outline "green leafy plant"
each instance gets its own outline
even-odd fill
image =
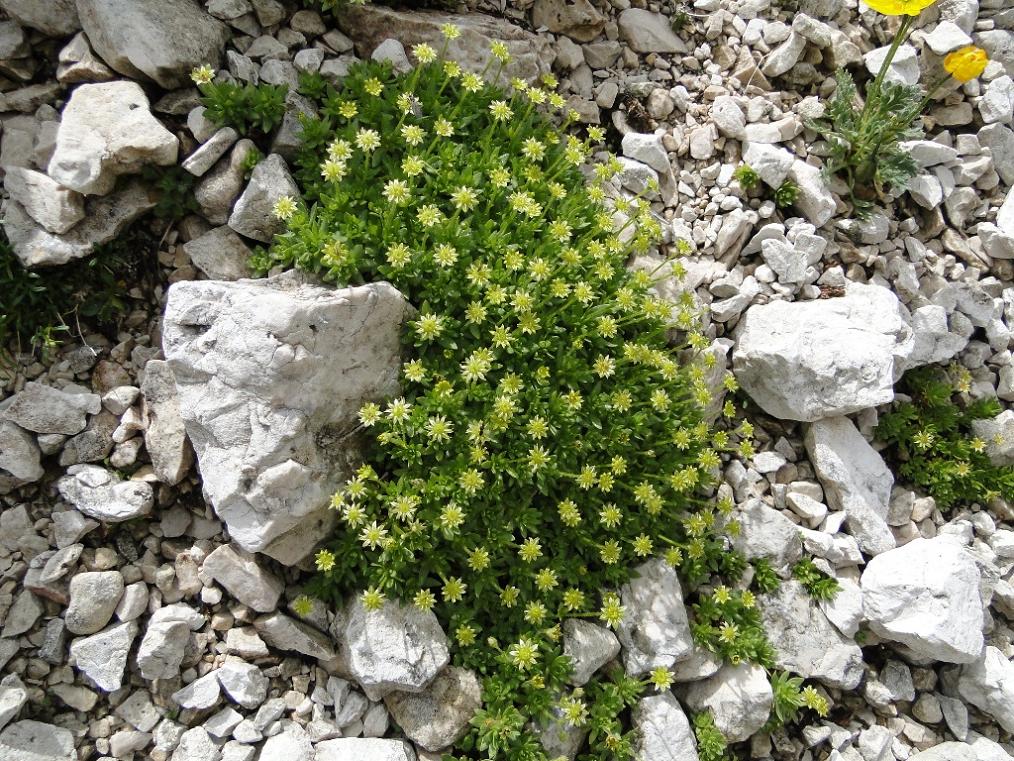
[[[255,147],[251,147],[245,154],[241,163],[241,168],[245,179],[249,179],[253,170],[260,162],[264,157],[260,150]]]
[[[792,179],[787,179],[774,191],[773,198],[778,208],[785,208],[794,204],[798,197],[799,193],[799,187]]]
[[[670,15],[670,26],[673,31],[679,33],[686,29],[691,22],[692,18],[685,4],[680,3],[675,6]]]
[[[697,750],[700,761],[722,761],[727,758],[727,742],[722,734],[715,725],[713,716],[708,710],[695,715],[692,720],[697,743]]]
[[[181,166],[176,165],[169,167],[146,166],[142,170],[142,176],[158,195],[158,199],[152,212],[157,218],[167,220],[178,220],[190,213],[198,211],[199,207],[193,192],[197,178]]]
[[[110,325],[127,309],[126,283],[141,281],[153,243],[144,233],[132,229],[113,242],[99,247],[89,258],[50,269],[26,269],[15,255],[5,235],[0,230],[0,292],[3,296],[0,312],[0,367],[9,368],[14,360],[12,355],[30,351],[45,352],[57,348],[64,336],[76,330],[81,319],[100,327]]]
[[[389,280],[419,309],[403,328],[402,397],[364,404],[358,418],[377,443],[356,475],[332,500],[343,527],[314,559],[320,572],[309,592],[340,605],[348,589],[364,589],[358,603],[372,610],[396,600],[434,612],[454,640],[454,662],[482,674],[484,706],[455,750],[461,757],[546,761],[535,727],[555,722],[588,731],[585,759],[612,761],[632,755],[623,716],[645,689],[669,690],[673,676],[663,667],[638,680],[617,669],[573,690],[566,683],[571,663],[561,652],[562,622],[585,617],[618,628],[625,614],[618,590],[644,559],[658,555],[678,570],[695,617],[693,632],[699,644],[733,661],[772,662],[752,591],[739,587],[749,563],[727,543],[737,526],[733,501],[711,499],[724,452],[753,453],[750,424],[712,433],[700,417],[712,394],[706,379],[711,362],[691,298],[668,304],[653,296],[654,273],[626,269],[630,254],[648,252],[660,228],[641,199],[607,199],[605,184],[620,168],[614,157],[595,167],[590,186],[579,171],[604,134],[592,127],[585,138],[560,132],[574,123],[550,76],[538,87],[514,80],[509,94],[441,57],[427,45],[417,45],[415,71],[398,76],[383,62],[356,64],[338,87],[316,88],[319,117],[305,119],[295,171],[302,198],[279,198],[274,210],[287,229],[254,258],[258,271],[297,266],[337,285]],[[488,75],[497,80],[508,51],[496,42]]]
[[[843,68],[836,73],[836,89],[828,104],[826,117],[809,123],[828,141],[829,155],[825,169],[828,174],[840,177],[848,186],[856,211],[862,216],[869,212],[875,200],[889,187],[900,193],[918,170],[918,165],[900,142],[922,137],[923,131],[920,116],[934,94],[952,75],[962,83],[980,75],[987,62],[985,51],[969,46],[948,55],[943,66],[946,73],[925,91],[918,85],[904,85],[890,80],[887,75],[897,51],[914,26],[920,10],[931,4],[933,0],[879,0],[870,7],[888,15],[901,15],[902,19],[891,44],[873,81],[866,87],[865,99],[861,99],[853,77]]]
[[[882,416],[874,434],[888,444],[885,453],[903,479],[924,489],[934,498],[939,508],[946,509],[960,504],[985,503],[997,495],[1009,501],[1014,497],[1014,468],[994,466],[987,453],[988,442],[976,437],[971,426],[975,420],[994,417],[1002,410],[996,398],[969,399],[964,395],[970,388],[971,379],[967,369],[955,366],[946,371],[938,367],[930,366],[911,370],[900,380],[897,390],[911,399],[896,404],[892,410]]]
[[[770,675],[773,697],[771,715],[763,730],[768,732],[796,720],[801,709],[806,708],[811,709],[822,717],[827,715],[830,707],[827,700],[812,686],[803,687],[803,678],[780,670]]]
[[[841,588],[837,580],[817,568],[812,559],[808,558],[803,558],[792,567],[792,576],[801,583],[815,600],[832,600]]]
[[[744,190],[748,190],[752,189],[758,185],[760,181],[760,177],[756,171],[746,163],[741,163],[733,172],[733,177],[740,185]]]
[[[766,594],[777,590],[780,584],[780,580],[776,572],[770,562],[767,558],[757,558],[750,561],[754,571],[752,587],[761,593]]]
[[[213,82],[214,73],[210,66],[203,66],[193,70],[191,77],[202,93],[201,101],[205,108],[205,117],[220,126],[230,126],[242,135],[249,135],[256,132],[266,135],[274,131],[282,122],[285,112],[285,103],[288,90],[287,85],[239,83],[229,81]]]

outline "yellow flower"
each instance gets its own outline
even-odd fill
[[[273,212],[275,217],[281,220],[289,220],[298,208],[295,201],[289,196],[285,195],[278,198],[273,207]]]
[[[213,80],[215,72],[213,68],[208,63],[192,69],[191,78],[194,83],[198,85],[208,84]]]
[[[989,61],[986,51],[976,46],[966,46],[948,54],[945,58],[943,63],[944,69],[960,82],[964,83],[981,76]]]
[[[918,16],[924,9],[933,4],[934,0],[865,0],[867,6],[880,13],[893,16],[900,15]]]

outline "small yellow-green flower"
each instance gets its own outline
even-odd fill
[[[208,64],[204,64],[191,70],[191,79],[198,86],[210,83],[213,79],[215,74],[214,69]]]
[[[424,611],[431,610],[436,603],[436,596],[429,590],[425,589],[417,592],[413,599],[413,604],[419,609]]]
[[[529,639],[522,637],[516,644],[512,645],[508,652],[508,654],[515,666],[524,671],[526,671],[536,664],[539,656],[539,648],[538,644]]]
[[[445,601],[453,603],[458,602],[463,598],[468,587],[460,578],[452,577],[444,583],[442,590],[442,594]]]
[[[416,58],[420,63],[427,64],[435,60],[437,56],[436,51],[429,45],[425,43],[421,43],[414,46],[412,51]]]
[[[518,553],[522,560],[529,563],[533,562],[542,555],[541,543],[539,539],[535,537],[530,537],[521,546]]]
[[[283,195],[275,201],[273,208],[273,213],[275,217],[283,221],[290,219],[298,208],[295,201],[291,196]]]
[[[315,557],[315,562],[316,566],[319,571],[329,571],[335,566],[335,556],[330,550],[322,549],[318,551]]]
[[[384,593],[375,587],[371,587],[362,594],[361,599],[364,606],[368,611],[372,611],[379,610],[383,605],[385,598]]]

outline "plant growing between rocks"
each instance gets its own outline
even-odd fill
[[[919,14],[936,0],[873,0],[866,5],[887,16],[901,16],[901,20],[888,50],[874,79],[866,88],[863,100],[852,76],[842,68],[836,74],[836,89],[828,104],[826,117],[812,122],[810,126],[826,137],[830,152],[825,169],[828,174],[841,178],[847,186],[857,214],[864,217],[889,186],[893,192],[901,193],[918,170],[918,165],[900,142],[920,138],[924,134],[920,116],[936,92],[952,77],[962,84],[980,76],[988,61],[985,51],[971,45],[946,55],[943,63],[944,73],[926,90],[917,85],[909,86],[892,81],[887,77],[896,53],[911,31]]]
[[[985,504],[997,496],[1010,501],[1014,496],[1014,469],[993,465],[987,453],[990,442],[999,445],[1003,441],[989,442],[976,435],[972,427],[975,421],[992,417],[1001,412],[1001,404],[994,398],[969,399],[964,395],[970,390],[971,376],[965,368],[955,367],[947,371],[934,367],[911,369],[899,383],[899,391],[909,398],[881,417],[875,436],[888,444],[888,454],[895,460],[900,477],[928,491],[941,509],[977,502]]]
[[[331,502],[344,527],[315,558],[320,574],[311,592],[337,603],[348,588],[365,588],[360,601],[369,610],[398,600],[435,613],[456,642],[455,662],[479,672],[485,706],[455,750],[463,758],[547,759],[540,737],[547,724],[588,735],[584,759],[629,758],[633,747],[621,719],[646,687],[668,691],[674,677],[664,666],[633,677],[616,668],[575,690],[568,686],[571,664],[563,654],[561,625],[567,618],[585,618],[617,629],[625,617],[619,590],[642,560],[657,555],[678,569],[694,614],[692,633],[697,643],[733,663],[752,662],[773,668],[772,652],[761,627],[755,590],[739,583],[749,563],[727,540],[738,531],[732,499],[711,499],[723,451],[752,455],[751,426],[745,421],[733,431],[710,431],[700,412],[712,400],[706,374],[712,362],[689,297],[674,306],[652,295],[653,274],[625,268],[630,255],[648,252],[660,230],[646,202],[614,197],[608,182],[619,166],[607,155],[587,187],[580,171],[603,132],[591,127],[586,140],[562,133],[542,112],[546,106],[569,126],[573,120],[548,75],[539,87],[514,79],[507,94],[422,43],[412,51],[419,64],[407,75],[395,75],[386,63],[357,64],[341,84],[306,88],[319,94],[320,118],[306,119],[296,173],[304,198],[282,197],[274,208],[288,227],[254,262],[259,271],[295,266],[339,285],[389,279],[419,310],[404,330],[403,396],[361,408],[360,422],[375,435],[376,446],[358,473]],[[709,719],[697,717],[698,733],[710,748],[725,747]],[[503,44],[494,44],[488,71],[497,80],[508,55]]]
[[[233,127],[240,134],[246,136],[256,131],[262,134],[268,134],[281,124],[285,110],[285,100],[288,90],[287,85],[273,85],[262,83],[255,85],[251,83],[239,84],[229,81],[213,82],[214,73],[209,65],[195,70],[192,78],[202,94],[201,102],[205,107],[205,116],[217,125]]]

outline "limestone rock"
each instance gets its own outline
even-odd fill
[[[759,608],[769,640],[775,651],[775,661],[778,667],[808,678],[816,678],[830,686],[846,690],[853,690],[858,686],[863,674],[862,651],[852,640],[842,634],[812,600],[798,581],[783,581],[775,592],[765,595]]]
[[[270,242],[275,235],[284,230],[286,224],[273,214],[274,204],[282,197],[298,198],[300,194],[283,158],[277,154],[272,154],[259,162],[252,171],[249,183],[237,202],[228,221],[229,227],[241,234],[262,242]]]
[[[0,680],[0,731],[17,715],[28,700],[28,692],[18,675],[11,673]]]
[[[14,251],[25,267],[38,267],[59,265],[88,256],[97,246],[111,241],[129,224],[155,206],[156,202],[142,181],[131,181],[120,189],[105,196],[93,198],[86,201],[85,218],[63,235],[49,233],[31,217],[17,201],[9,199],[4,202],[2,224]]]
[[[7,420],[0,419],[0,494],[22,485],[39,480],[45,472],[41,465],[41,452],[33,436],[19,426]]]
[[[211,279],[226,280],[237,280],[251,277],[252,273],[249,263],[251,251],[239,236],[229,226],[220,226],[184,244],[183,249],[195,265]]]
[[[757,665],[744,663],[738,666],[726,665],[715,675],[703,681],[692,683],[687,690],[686,703],[695,711],[711,710],[715,724],[729,742],[739,742],[747,739],[761,728],[768,719],[773,701],[773,693],[765,671]]]
[[[893,484],[893,475],[880,456],[863,437],[849,418],[835,417],[816,421],[809,426],[804,439],[805,446],[826,494],[829,505],[834,509],[844,511],[849,529],[865,553],[872,555],[892,549],[895,545],[895,539],[887,523],[887,516]]]
[[[971,663],[979,657],[983,647],[983,613],[979,590],[980,573],[973,558],[950,537],[940,536],[933,539],[918,538],[903,546],[877,556],[868,563],[861,577],[864,614],[872,630],[883,638],[903,643],[919,657],[954,663]]]
[[[22,720],[10,725],[0,733],[0,757],[6,761],[78,761],[79,756],[75,748],[74,736],[69,729],[33,720]]]
[[[563,626],[563,653],[571,659],[572,673],[568,680],[571,685],[582,686],[602,667],[618,655],[620,651],[620,644],[613,632],[605,628],[581,619],[567,619]]]
[[[365,401],[396,395],[400,368],[400,326],[407,309],[403,297],[386,282],[334,291],[305,283],[293,274],[262,280],[179,282],[169,288],[162,347],[176,379],[182,416],[197,456],[205,493],[237,544],[249,551],[262,551],[288,564],[300,561],[327,532],[334,513],[327,508],[331,496],[357,467],[358,449],[348,432],[358,425],[357,412]]]
[[[441,672],[420,693],[392,692],[385,696],[384,701],[392,717],[408,738],[428,751],[437,751],[452,745],[465,733],[471,719],[481,706],[481,686],[474,673],[466,669],[450,666]]]
[[[67,630],[73,634],[86,635],[98,632],[109,622],[124,590],[124,579],[119,571],[80,572],[72,577],[69,586],[70,602],[64,617]]]
[[[174,604],[159,609],[151,616],[136,655],[136,662],[141,675],[146,679],[169,679],[177,676],[190,638],[189,633],[198,629],[206,622],[203,616],[185,604]]]
[[[70,645],[70,655],[74,659],[77,668],[102,690],[110,692],[120,689],[129,651],[138,631],[137,622],[131,621],[111,627],[94,635],[75,639]]]
[[[740,509],[738,518],[741,530],[732,543],[749,559],[768,558],[776,570],[787,572],[790,566],[799,560],[802,554],[802,546],[797,526],[780,512],[769,507],[760,499],[752,499]]]
[[[620,35],[634,51],[641,53],[685,53],[689,50],[688,46],[672,29],[666,17],[661,14],[638,8],[628,8],[621,12],[618,20]]]
[[[687,717],[681,706],[672,693],[665,692],[641,698],[633,710],[632,719],[635,732],[634,757],[638,761],[697,761],[696,740]]]
[[[69,36],[81,28],[74,0],[49,0],[43,3],[36,0],[0,0],[0,7],[12,18],[20,24],[37,30],[48,36],[59,38]]]
[[[962,668],[957,687],[962,698],[993,718],[1008,732],[1014,732],[1014,663],[1007,659],[1001,651],[992,646],[987,646],[976,660]]]
[[[315,747],[315,761],[348,761],[352,759],[359,761],[416,761],[416,755],[409,744],[400,740],[372,738],[338,738],[317,743]]]
[[[537,29],[544,27],[554,34],[561,33],[580,42],[591,42],[600,34],[605,24],[606,18],[587,0],[536,0],[532,9],[532,24]]]
[[[894,400],[894,383],[901,374],[901,363],[910,355],[915,341],[895,293],[880,286],[851,283],[842,298],[789,303],[780,301],[749,307],[737,329],[737,342],[733,358],[734,372],[745,390],[767,413],[782,419],[809,421],[850,413]]]
[[[120,481],[116,474],[101,467],[92,465],[75,465],[68,468],[67,474],[56,483],[60,494],[85,515],[106,522],[120,522],[146,515],[153,505],[153,492],[150,484],[140,481]]]
[[[85,194],[105,195],[113,189],[117,175],[137,173],[144,164],[173,165],[177,159],[178,141],[150,112],[148,100],[140,86],[134,82],[122,81],[82,85],[75,89],[63,113],[56,139],[56,147],[48,167],[48,176],[64,186]]]
[[[230,545],[223,545],[218,547],[205,558],[202,567],[202,573],[225,588],[234,597],[242,603],[259,612],[270,612],[275,610],[284,585],[282,581],[257,563],[256,557],[239,549],[235,549]]]
[[[371,700],[376,700],[393,691],[421,692],[448,662],[449,656],[446,637],[434,614],[429,611],[421,611],[413,606],[391,602],[385,604],[378,610],[368,612],[357,597],[346,610],[341,643],[341,654],[351,674],[362,687]]]
[[[255,708],[261,705],[267,696],[269,685],[268,677],[255,665],[247,663],[237,658],[230,658],[214,674],[229,697],[238,704],[246,708]]]
[[[355,40],[356,51],[363,59],[385,39],[396,38],[407,49],[421,42],[429,43],[437,50],[445,44],[440,27],[449,22],[460,28],[458,39],[448,42],[446,56],[461,64],[465,70],[481,73],[485,70],[490,57],[490,43],[498,40],[506,43],[511,59],[502,72],[508,78],[518,77],[530,82],[549,70],[555,54],[547,38],[533,34],[505,20],[479,13],[453,14],[435,11],[397,10],[376,4],[357,5],[349,4],[344,7],[338,17],[339,27]]]
[[[127,0],[76,0],[81,24],[96,53],[110,66],[121,74],[131,77],[148,77],[164,88],[171,89],[191,85],[189,78],[192,69],[203,64],[218,65],[229,34],[228,26],[208,15],[196,0],[160,0],[156,3]]]
[[[193,451],[187,439],[174,378],[167,362],[160,360],[149,360],[146,365],[141,390],[143,398],[142,415],[146,423],[144,436],[146,448],[150,456],[156,477],[163,483],[174,485],[181,481],[193,463]]]
[[[662,559],[655,558],[641,564],[636,570],[637,575],[621,588],[620,597],[626,613],[616,633],[623,648],[623,658],[626,671],[632,677],[640,676],[657,667],[669,667],[690,653],[693,644],[681,587],[675,570]]]
[[[324,635],[309,625],[278,612],[258,618],[254,623],[258,632],[267,644],[281,650],[298,652],[313,658],[329,660],[335,657],[331,641]]]
[[[0,404],[0,418],[14,422],[22,428],[36,433],[74,435],[85,429],[88,415],[97,414],[101,408],[101,400],[97,395],[89,393],[72,393],[30,380],[21,391]]]
[[[81,194],[64,187],[46,175],[23,167],[7,167],[4,181],[4,186],[11,198],[18,202],[28,215],[48,232],[56,234],[63,234],[85,217],[84,200]]]

